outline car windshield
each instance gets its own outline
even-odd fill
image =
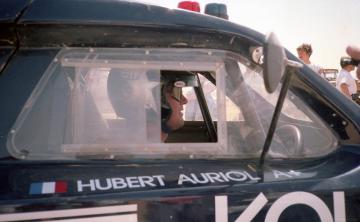
[[[49,66],[27,101],[8,135],[7,144],[8,151],[15,157],[21,159],[90,159],[185,158],[256,158],[260,156],[279,92],[268,94],[263,86],[262,69],[246,58],[233,53],[219,50],[189,49],[153,49],[63,48]],[[315,157],[325,155],[336,148],[336,138],[316,114],[289,90],[269,153],[271,158],[292,158]],[[171,101],[176,101],[181,105],[176,108]],[[178,118],[178,125],[173,122],[174,117]]]

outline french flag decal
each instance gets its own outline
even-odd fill
[[[30,187],[30,194],[48,194],[63,193],[67,192],[67,182],[63,181],[56,181],[54,182],[48,182],[36,183],[32,183]]]

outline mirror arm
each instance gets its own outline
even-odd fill
[[[264,163],[266,154],[268,153],[273,137],[277,124],[281,111],[290,83],[293,71],[288,71],[290,72],[285,72],[285,75],[282,87],[279,96],[274,112],[269,129],[264,144],[260,159],[260,166],[262,167]]]
[[[196,74],[199,87],[194,87],[194,89],[197,99],[198,99],[200,108],[202,115],[207,127],[211,142],[216,142],[217,140],[217,134],[216,129],[213,123],[206,101],[201,85],[200,78],[199,80],[198,74]]]

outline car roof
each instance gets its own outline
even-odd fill
[[[191,31],[203,32],[204,34],[212,34],[219,33],[232,35],[233,39],[229,39],[228,44],[232,45],[236,37],[240,39],[248,39],[261,45],[264,40],[264,35],[251,29],[217,17],[207,15],[184,10],[170,9],[158,6],[135,2],[111,0],[104,1],[100,0],[34,0],[29,3],[25,1],[19,2],[18,5],[13,4],[13,15],[13,23],[19,31],[20,45],[25,46],[40,46],[38,45],[48,46],[71,45],[71,41],[79,43],[79,38],[70,40],[72,35],[68,36],[61,35],[61,39],[65,39],[65,44],[56,42],[56,37],[64,33],[64,26],[68,32],[73,28],[81,29],[81,27],[103,27],[102,34],[109,35],[114,31],[114,26],[119,27],[146,28],[154,30],[161,28],[163,32],[157,35],[163,34],[166,29],[170,31],[177,30],[183,35],[184,30],[189,32],[190,39]],[[39,36],[35,37],[36,41],[31,41],[33,36],[44,34],[51,29],[52,36],[46,36],[54,38],[54,42],[50,44],[50,39],[39,41]],[[81,37],[84,43],[88,43],[87,38],[92,38],[94,33],[90,31]],[[34,32],[29,30],[36,27],[38,31]],[[4,2],[0,2],[3,5],[8,6]],[[15,21],[15,14],[19,16]],[[236,47],[232,46],[232,49],[236,51]],[[26,40],[21,37],[26,35]],[[0,23],[5,21],[0,19]],[[127,32],[125,28],[122,32]],[[39,32],[40,28],[44,31]],[[79,32],[73,34],[79,35]],[[131,31],[136,32],[133,28]],[[17,6],[18,10],[14,10]],[[112,42],[108,38],[107,41]]]
[[[29,0],[20,0],[12,1],[4,0],[0,0],[0,24],[3,23],[13,23],[19,17],[22,12],[31,1]]]
[[[193,27],[206,29],[219,30],[227,32],[246,32],[246,34],[262,40],[263,35],[255,31],[223,19],[208,15],[185,10],[171,9],[159,6],[136,2],[111,0],[104,1],[102,0],[34,0],[19,21],[19,23],[53,23],[92,24],[100,23],[105,24],[130,25],[168,26],[172,27],[179,26]]]

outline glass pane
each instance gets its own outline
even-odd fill
[[[60,51],[55,60],[51,63],[29,98],[11,130],[7,142],[7,146],[10,153],[17,158],[30,159],[117,158],[139,157],[144,158],[153,158],[175,157],[179,155],[191,158],[195,155],[208,156],[221,154],[227,156],[226,143],[224,139],[209,145],[209,141],[203,126],[199,132],[205,135],[204,140],[196,144],[188,143],[184,145],[188,136],[183,137],[183,141],[177,136],[177,143],[171,144],[164,143],[162,135],[176,132],[166,132],[163,123],[173,120],[172,116],[177,116],[183,118],[184,110],[170,110],[169,118],[163,118],[163,99],[168,100],[166,105],[170,105],[169,98],[178,103],[184,98],[180,97],[179,90],[173,90],[173,95],[168,98],[163,86],[162,78],[163,72],[192,74],[202,70],[216,73],[223,62],[225,56],[224,52],[218,51],[209,52],[204,50],[166,49],[77,49],[67,48]],[[176,81],[176,87],[183,87],[184,81]],[[216,113],[216,101],[213,102],[211,111]],[[184,131],[186,135],[191,134],[195,130]],[[219,127],[218,132],[224,134],[224,129]],[[223,74],[216,76],[222,78]]]

